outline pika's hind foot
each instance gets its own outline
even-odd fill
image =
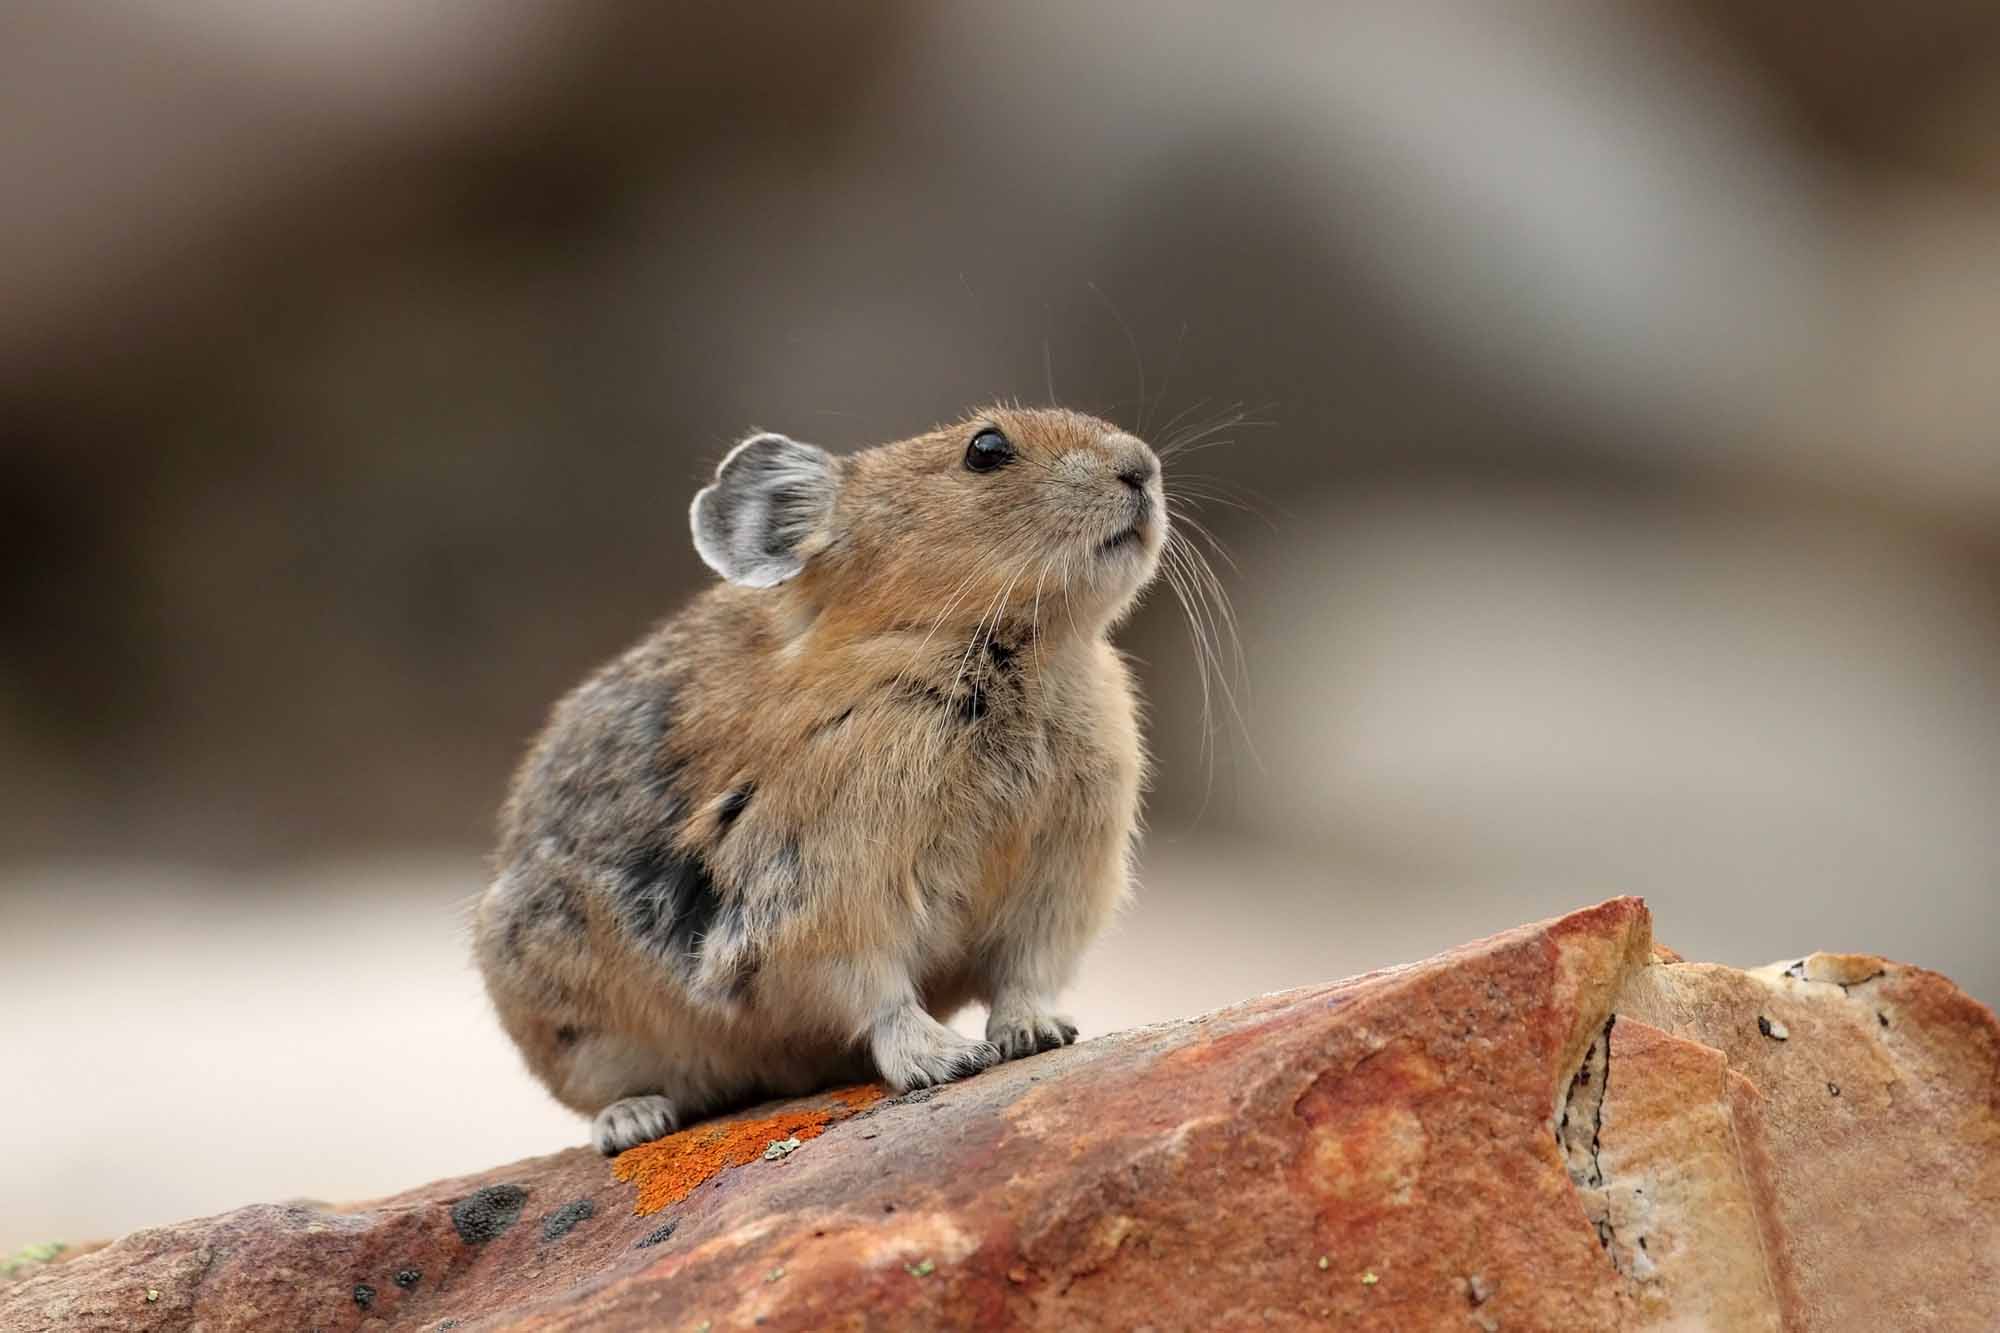
[[[989,1017],[986,1028],[986,1040],[997,1048],[1002,1060],[1011,1060],[1066,1046],[1076,1041],[1078,1030],[1074,1022],[1065,1016],[1032,1010],[996,1009]]]
[[[661,1138],[678,1128],[678,1120],[669,1099],[658,1095],[638,1095],[624,1098],[604,1108],[595,1115],[590,1136],[595,1147],[607,1157],[616,1155],[629,1148]]]
[[[967,1078],[1000,1061],[1000,1051],[990,1042],[964,1039],[914,1004],[898,1009],[876,1023],[870,1040],[871,1052],[885,1081],[899,1093]]]

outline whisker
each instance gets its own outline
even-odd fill
[[[1171,525],[1160,565],[1187,621],[1202,699],[1201,735],[1208,782],[1203,799],[1204,810],[1212,791],[1216,750],[1221,731],[1216,707],[1218,695],[1256,765],[1263,767],[1247,722],[1249,673],[1240,622],[1229,593],[1210,558],[1210,552],[1234,572],[1240,572],[1232,555],[1194,509],[1199,502],[1213,503],[1248,512],[1270,523],[1254,506],[1214,489],[1223,483],[1211,478],[1188,479],[1170,474],[1166,508]],[[1185,427],[1171,444],[1184,454],[1219,427],[1215,421]],[[1239,409],[1231,409],[1224,422],[1245,416]]]
[[[1177,412],[1160,430],[1163,442],[1169,441],[1173,438],[1175,429],[1183,420],[1200,411],[1207,406],[1209,399],[1203,398]]]
[[[1210,676],[1210,653],[1201,619],[1197,612],[1177,553],[1170,542],[1163,554],[1162,570],[1184,615],[1197,667],[1197,679],[1201,694],[1201,752],[1205,761],[1206,779],[1201,810],[1205,812],[1207,801],[1212,790],[1215,755],[1215,735]]]
[[[1135,428],[1143,437],[1145,417],[1148,409],[1148,397],[1142,352],[1131,327],[1111,300],[1093,281],[1086,285],[1104,304],[1123,332],[1134,359],[1138,374],[1139,406]]]
[[[1226,631],[1231,647],[1236,676],[1246,696],[1249,688],[1247,660],[1243,650],[1239,621],[1226,589],[1201,549],[1191,541],[1183,540],[1182,550],[1196,572],[1196,585],[1209,609],[1213,642],[1219,644],[1221,631]],[[1220,654],[1218,649],[1217,660],[1220,688],[1253,759],[1262,768],[1262,761],[1257,752],[1236,689],[1231,686],[1230,672],[1221,671]],[[1215,617],[1219,610],[1222,630],[1217,630]]]
[[[1222,410],[1214,417],[1197,421],[1168,434],[1156,451],[1164,462],[1170,458],[1237,442],[1234,436],[1224,436],[1224,432],[1242,428],[1260,428],[1270,426],[1273,422],[1255,416],[1241,403]]]
[[[1226,550],[1210,530],[1190,513],[1183,510],[1170,510],[1176,522],[1199,536],[1233,571],[1240,572],[1233,557]]]

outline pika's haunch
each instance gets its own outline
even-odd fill
[[[1069,411],[994,409],[924,435],[840,457],[775,434],[757,434],[732,450],[691,506],[694,546],[722,581],[559,702],[517,774],[504,811],[495,878],[476,908],[476,954],[502,1024],[556,1098],[593,1118],[594,1143],[612,1154],[712,1111],[877,1075],[901,1090],[962,1078],[995,1062],[1072,1042],[1077,1029],[1049,1006],[1128,891],[1144,766],[1132,678],[1106,637],[1156,571],[1168,526],[1158,458],[1146,444],[1101,420]],[[990,1007],[985,1042],[963,1039],[941,1021],[972,1000]]]

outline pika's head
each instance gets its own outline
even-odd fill
[[[692,504],[691,519],[696,548],[706,563],[730,582],[758,589],[790,584],[817,606],[837,606],[872,623],[973,624],[1003,616],[1098,630],[1121,615],[1156,571],[1169,526],[1158,458],[1146,444],[1105,421],[1072,411],[995,408],[913,438],[840,457],[780,435],[756,434],[733,449]]]

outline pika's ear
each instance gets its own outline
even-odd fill
[[[801,548],[830,516],[838,486],[837,463],[825,450],[775,434],[759,433],[738,444],[719,464],[714,483],[697,493],[690,514],[694,543],[704,562],[732,583],[759,588],[774,586],[799,574],[807,558]]]

